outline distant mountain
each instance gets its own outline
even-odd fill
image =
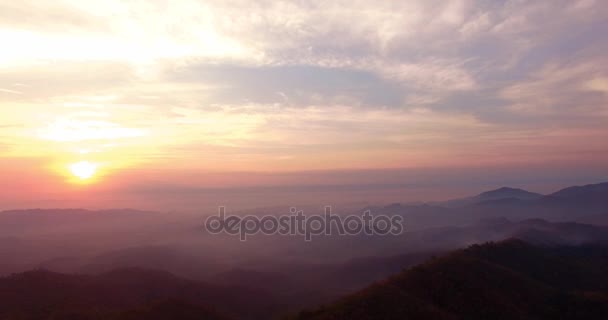
[[[550,196],[566,198],[581,197],[581,196],[586,197],[593,195],[605,195],[608,191],[608,181],[603,183],[595,184],[590,184],[583,186],[575,186],[566,188],[551,194]]]
[[[481,193],[476,197],[481,201],[495,200],[512,198],[513,199],[528,200],[537,199],[543,196],[542,194],[531,192],[521,189],[505,187]]]
[[[351,320],[368,319],[606,319],[608,315],[608,269],[608,247],[536,247],[519,240],[509,240],[504,242],[473,246],[433,260],[408,270],[332,304],[313,311],[305,311],[294,317],[300,320],[347,319]]]
[[[593,184],[582,186],[575,186],[566,188],[551,194],[545,197],[545,201],[549,202],[551,201],[566,204],[564,203],[572,204],[587,205],[591,204],[598,205],[608,205],[608,182],[605,183]]]
[[[472,205],[487,202],[502,200],[534,200],[542,198],[542,194],[531,192],[521,189],[505,187],[484,192],[476,196],[450,200],[438,204],[447,207],[458,207]]]
[[[473,197],[452,200],[433,204],[433,209],[425,209],[432,214],[419,217],[416,210],[403,211],[404,217],[408,216],[412,217],[409,223],[420,227],[437,225],[436,221],[443,221],[443,225],[459,225],[470,224],[477,220],[485,218],[507,217],[508,219],[517,220],[539,218],[555,222],[565,222],[570,221],[603,225],[608,225],[608,183],[601,183],[582,186],[569,187],[545,196],[519,189],[503,188],[482,193]],[[443,214],[438,207],[449,210],[449,214]]]
[[[14,275],[0,279],[0,319],[143,319],[227,319],[227,315],[240,319],[263,319],[275,309],[274,298],[263,292],[242,287],[221,287],[182,279],[165,272],[140,269],[122,269],[95,276],[57,274],[46,271],[33,271]]]
[[[568,187],[548,195],[544,195],[537,193],[527,191],[522,189],[505,187],[481,193],[475,196],[450,200],[436,203],[438,205],[451,208],[467,206],[477,204],[499,204],[518,203],[512,200],[521,200],[531,204],[547,204],[553,202],[559,204],[577,203],[584,206],[591,204],[595,205],[598,204],[608,205],[608,182],[602,183]]]

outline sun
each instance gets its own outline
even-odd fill
[[[82,161],[70,165],[69,168],[71,173],[76,177],[82,180],[88,180],[95,176],[95,175],[97,171],[98,167],[97,165],[87,161]]]

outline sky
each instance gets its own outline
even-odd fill
[[[215,203],[239,197],[243,206],[271,204],[277,191],[290,191],[283,201],[343,200],[408,201],[447,198],[506,184],[546,192],[572,184],[608,180],[608,2],[588,0],[570,1],[339,1],[172,1],[0,0],[0,209],[17,207],[116,206],[179,208],[200,205],[197,199]]]

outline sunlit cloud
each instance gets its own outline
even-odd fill
[[[44,139],[61,142],[96,140],[114,140],[126,138],[142,137],[146,135],[144,130],[133,128],[126,128],[114,123],[106,121],[100,121],[64,120],[56,120],[40,132],[40,137]]]

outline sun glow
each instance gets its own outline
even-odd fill
[[[95,164],[91,163],[87,161],[82,161],[70,165],[69,168],[71,173],[76,177],[82,180],[88,180],[95,176],[97,172],[98,166]]]

